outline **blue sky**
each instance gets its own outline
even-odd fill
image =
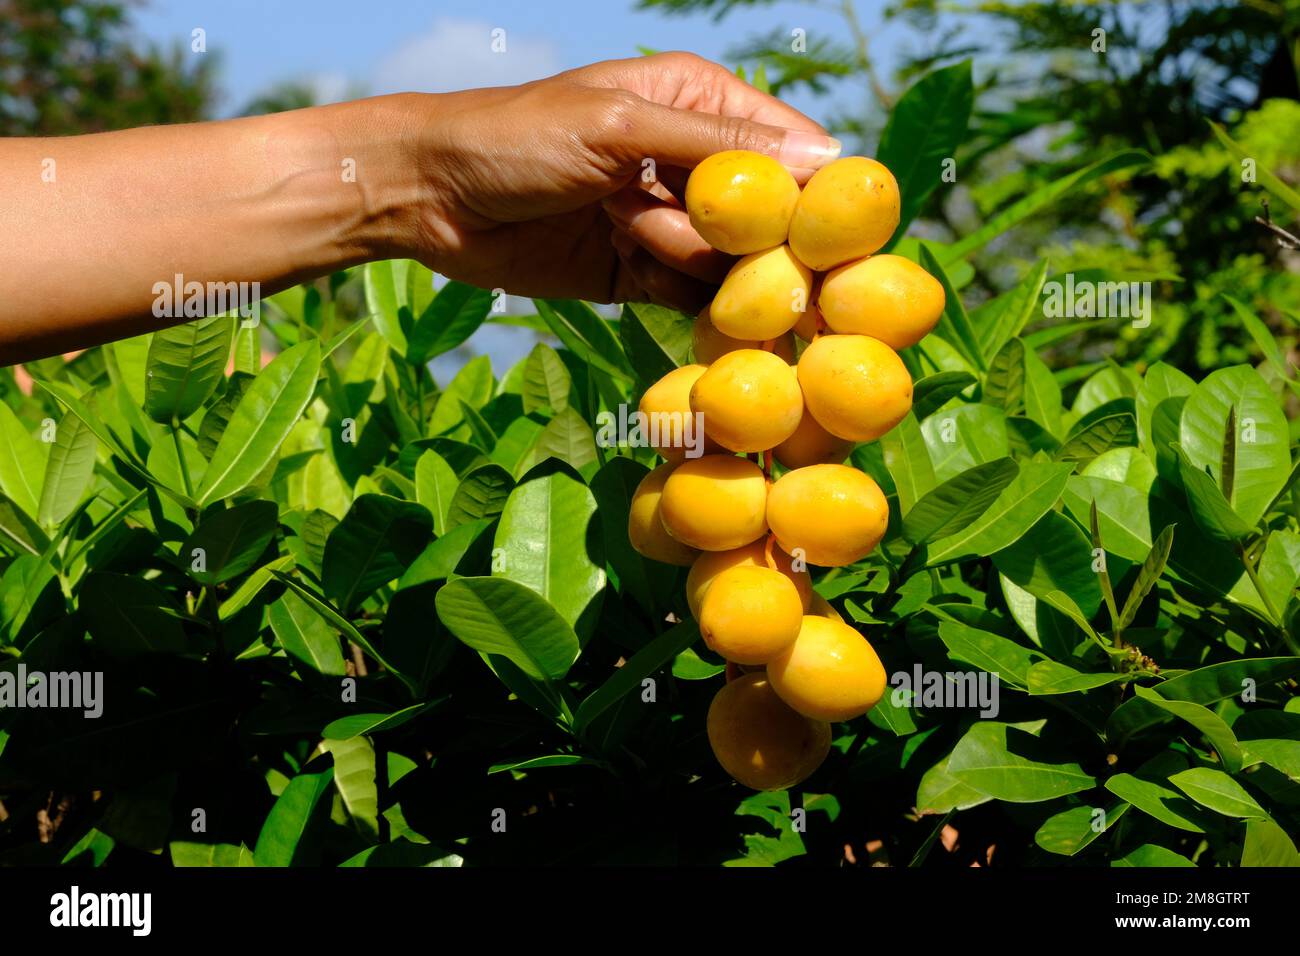
[[[657,49],[687,49],[720,61],[740,41],[777,30],[806,29],[810,38],[841,35],[844,26],[835,11],[798,2],[779,2],[738,10],[719,23],[708,16],[673,16],[635,9],[633,0],[370,0],[149,0],[134,16],[138,28],[147,38],[165,44],[183,41],[188,49],[192,29],[205,29],[209,51],[219,54],[223,112],[232,112],[280,80],[308,80],[329,99],[409,89],[430,91],[518,82],[598,60],[636,55],[638,44]],[[874,51],[888,71],[900,44],[916,42],[900,26],[880,24],[878,0],[859,0],[860,15],[873,34]],[[863,89],[853,82],[838,89],[834,100],[847,107],[861,98]],[[823,114],[827,102],[804,94],[789,99],[808,112]],[[495,55],[488,48],[491,29],[506,29],[507,55]]]

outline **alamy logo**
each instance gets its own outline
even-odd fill
[[[130,927],[134,936],[148,936],[151,931],[151,893],[81,893],[78,886],[73,885],[68,893],[56,893],[51,898],[50,924],[54,927],[65,928],[88,927]]]
[[[1043,290],[1044,294],[1043,311],[1046,318],[1118,318],[1131,319],[1133,328],[1146,328],[1151,324],[1152,285],[1150,281],[1123,282],[1076,280],[1074,273],[1066,273],[1064,283],[1054,280],[1045,283]]]
[[[247,328],[256,327],[260,322],[261,289],[259,281],[245,282],[211,282],[185,281],[181,274],[175,274],[171,283],[163,281],[156,282],[151,289],[155,296],[151,312],[157,318],[179,318],[194,319],[234,312],[241,318],[241,326]]]
[[[19,663],[15,672],[0,671],[0,709],[82,709],[85,717],[92,719],[99,718],[103,711],[103,672],[28,672],[25,664]]]
[[[899,671],[891,676],[889,683],[893,688],[891,701],[895,707],[914,707],[925,710],[944,709],[979,708],[980,716],[986,718],[996,717],[999,711],[999,694],[1000,682],[997,675],[981,671],[955,672],[927,671],[918,662],[911,672]]]
[[[605,448],[622,447],[685,448],[685,458],[699,458],[704,452],[704,413],[628,411],[629,405],[619,404],[617,415],[612,411],[600,411],[596,417],[597,430],[596,437],[597,446]]]

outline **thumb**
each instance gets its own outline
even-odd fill
[[[737,116],[726,116],[668,107],[639,98],[618,126],[621,137],[619,148],[636,162],[647,155],[669,165],[692,168],[712,154],[727,150],[744,149],[770,156],[791,169],[815,170],[838,158],[842,147],[838,140],[819,131],[770,126]]]

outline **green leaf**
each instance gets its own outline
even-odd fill
[[[977,381],[974,376],[962,371],[942,371],[925,377],[915,383],[913,393],[912,413],[918,422],[939,409],[948,401]]]
[[[1275,337],[1264,322],[1247,306],[1237,299],[1226,294],[1220,294],[1230,305],[1263,355],[1283,378],[1290,379],[1294,373],[1290,365],[1284,357]]]
[[[492,293],[450,279],[440,290],[414,323],[407,336],[406,359],[413,365],[420,365],[461,345],[482,325],[492,307],[493,301]]]
[[[218,443],[197,494],[199,507],[233,495],[249,485],[270,463],[306,408],[313,394],[320,368],[319,342],[314,339],[288,349],[271,362],[255,379],[236,407]]]
[[[25,511],[20,509],[11,501],[0,496],[0,543],[7,543],[11,549],[27,553],[33,556],[42,556],[49,545],[49,539],[45,533]]]
[[[948,772],[958,780],[994,798],[1013,803],[1029,803],[1045,801],[1092,788],[1097,782],[1075,762],[1064,758],[1051,750],[1037,737],[1013,725],[991,721],[981,721],[972,726],[953,749],[948,762]]]
[[[189,643],[179,620],[170,610],[166,593],[151,582],[122,574],[95,572],[84,577],[79,594],[79,610],[86,627],[100,649],[118,657],[129,657],[145,653],[180,654],[186,652]]]
[[[1072,516],[1083,526],[1090,527],[1090,510],[1095,501],[1097,509],[1100,538],[1106,551],[1134,562],[1143,561],[1149,553],[1152,543],[1147,496],[1139,490],[1117,481],[1084,475],[1071,475],[1062,498]]]
[[[1034,840],[1039,847],[1050,853],[1066,856],[1074,856],[1086,848],[1120,819],[1129,808],[1127,803],[1116,803],[1105,809],[1085,805],[1071,808],[1056,814],[1046,820],[1035,833]]]
[[[463,406],[479,409],[491,399],[494,387],[490,356],[482,355],[468,361],[454,377],[439,397],[429,424],[430,433],[460,440],[468,438],[471,434],[471,428],[464,418]]]
[[[920,246],[920,265],[939,281],[945,293],[945,306],[934,333],[955,348],[971,367],[982,373],[987,367],[975,333],[959,296],[940,262],[928,243],[922,242]]]
[[[495,538],[494,574],[527,586],[547,600],[582,639],[591,635],[605,585],[604,560],[596,498],[583,482],[565,469],[555,469],[526,478],[511,492],[502,511]]]
[[[1036,663],[1031,667],[1028,676],[1028,692],[1034,696],[1046,696],[1080,692],[1114,683],[1129,680],[1128,676],[1113,672],[1083,672],[1055,661],[1045,660]]]
[[[331,722],[321,732],[321,736],[329,740],[345,741],[364,736],[372,736],[402,726],[436,706],[437,700],[412,705],[395,712],[385,714],[371,713],[351,715]]]
[[[169,846],[172,865],[176,867],[219,867],[226,868],[251,867],[255,865],[252,852],[242,844],[236,846],[231,844],[172,841]]]
[[[406,260],[391,260],[367,263],[364,269],[364,282],[367,307],[376,327],[395,352],[405,357],[408,349],[406,336],[401,319],[404,310],[409,322],[410,306],[407,294],[407,280],[410,262]]]
[[[513,761],[492,765],[486,773],[491,774],[506,772],[525,772],[530,770],[566,766],[593,765],[600,766],[601,762],[590,758],[572,754],[553,754],[517,761]]]
[[[571,465],[576,470],[583,471],[598,462],[595,437],[589,425],[573,407],[568,407],[556,415],[544,428],[534,444],[533,457],[535,461],[540,462],[552,457]]]
[[[1042,657],[1041,652],[996,634],[953,621],[941,621],[937,632],[952,659],[970,664],[998,677],[1002,683],[1023,688],[1027,686],[1034,662]]]
[[[916,808],[923,814],[947,813],[952,810],[965,810],[988,802],[993,798],[970,786],[952,775],[948,769],[950,756],[944,758],[924,773],[919,783],[916,798]]]
[[[492,524],[492,519],[486,518],[459,525],[429,544],[404,573],[397,586],[398,591],[449,578],[476,540]]]
[[[288,655],[315,673],[329,676],[342,677],[347,671],[337,633],[295,591],[287,590],[280,599],[268,608],[269,623],[280,645]]]
[[[971,320],[979,339],[982,355],[991,359],[1010,341],[1020,335],[1027,324],[1040,310],[1040,296],[1047,276],[1048,262],[1044,258],[1014,288],[981,306],[971,314]]]
[[[446,526],[449,532],[461,525],[500,515],[514,483],[513,477],[500,466],[493,463],[478,466],[469,471],[463,478],[452,497],[448,509]]]
[[[568,407],[570,393],[572,389],[572,379],[562,359],[548,344],[538,342],[529,354],[524,367],[521,397],[525,414],[543,411],[556,414]]]
[[[417,462],[415,474],[416,501],[427,509],[432,516],[434,534],[441,536],[446,533],[450,506],[460,482],[455,472],[442,456],[430,449],[423,452]]]
[[[988,220],[983,226],[969,233],[942,251],[942,261],[946,265],[964,258],[1055,201],[1076,186],[1085,184],[1112,173],[1149,164],[1152,158],[1142,150],[1122,150],[1065,176],[1014,202]]]
[[[1259,183],[1293,209],[1300,211],[1300,193],[1289,186],[1268,169],[1256,168],[1255,173]],[[1240,161],[1249,161],[1255,165],[1255,158],[1251,157],[1247,150],[1233,140],[1219,124],[1206,119],[1217,139]]]
[[[325,739],[320,746],[334,757],[334,783],[347,815],[363,838],[372,839],[378,836],[378,792],[376,780],[376,751],[370,740],[362,735],[346,739]]]
[[[1243,759],[1242,750],[1231,729],[1221,717],[1202,705],[1187,701],[1167,700],[1153,690],[1139,685],[1134,687],[1135,695],[1187,722],[1203,735],[1217,753],[1225,768],[1232,774],[1241,770]]]
[[[1122,609],[1118,626],[1120,630],[1127,629],[1134,621],[1142,603],[1160,579],[1168,560],[1174,538],[1174,526],[1170,525],[1164,528],[1157,537],[1142,565]]]
[[[255,865],[259,867],[284,867],[309,864],[312,860],[314,847],[305,839],[322,798],[328,790],[333,780],[334,770],[332,766],[320,772],[303,772],[294,777],[273,805],[262,826],[253,853]]]
[[[1111,867],[1138,867],[1142,868],[1161,867],[1192,867],[1196,865],[1190,860],[1158,844],[1144,844],[1111,862]]]
[[[1266,813],[1246,790],[1226,773],[1212,768],[1195,767],[1173,775],[1168,780],[1199,804],[1226,816],[1240,818],[1258,818],[1267,817]]]
[[[538,314],[569,351],[573,352],[582,361],[620,379],[631,381],[636,377],[617,337],[609,324],[585,303],[572,300],[533,299]]]
[[[573,725],[573,733],[581,735],[596,719],[613,705],[635,691],[639,691],[644,680],[660,670],[670,661],[693,645],[700,634],[694,621],[686,620],[675,625],[643,647],[622,665],[578,706]]]
[[[1062,391],[1048,367],[1032,349],[1027,349],[1024,355],[1025,371],[1024,403],[1026,415],[1056,436],[1062,429]]]
[[[326,596],[335,601],[345,614],[350,612],[382,585],[399,578],[429,543],[432,532],[432,519],[427,509],[420,504],[378,494],[364,494],[356,499],[343,519],[330,534],[326,544],[321,577],[322,588]]]
[[[928,565],[934,566],[973,554],[986,555],[1005,548],[1019,540],[1054,506],[1064,490],[1072,467],[1066,464],[1029,461],[1023,464],[1018,475],[1003,491],[983,515],[962,531],[936,542],[930,547]]]
[[[945,161],[952,162],[964,140],[974,99],[970,59],[931,72],[910,87],[895,104],[880,139],[876,158],[894,173],[902,199],[900,222],[895,235],[902,236],[911,222],[920,212],[929,196],[942,182]]]
[[[916,502],[936,486],[934,469],[923,433],[915,415],[909,412],[895,428],[885,434],[880,440],[887,469],[894,480],[899,496],[900,511],[906,516]]]
[[[1287,420],[1271,390],[1257,372],[1249,366],[1235,366],[1213,371],[1192,391],[1183,407],[1178,440],[1189,461],[1198,472],[1208,470],[1216,485],[1233,490],[1228,502],[1244,524],[1253,527],[1263,518],[1266,510],[1288,478],[1291,468],[1289,431]],[[1235,411],[1236,424],[1232,458],[1235,462],[1235,475],[1225,482],[1221,472],[1224,455],[1225,431],[1231,409]]]
[[[1020,469],[1012,458],[1003,458],[978,465],[946,481],[927,493],[908,511],[902,526],[902,536],[915,545],[924,544],[934,539],[956,534],[979,518],[1017,475]]]
[[[1167,785],[1168,777],[1187,767],[1186,761],[1176,753],[1166,750],[1159,753],[1132,773],[1123,772],[1115,774],[1106,781],[1106,789],[1155,819],[1177,829],[1199,833],[1204,832],[1207,825],[1213,825],[1204,812],[1180,793]]]
[[[1254,529],[1238,516],[1211,475],[1195,466],[1180,445],[1172,442],[1171,446],[1178,457],[1180,474],[1191,512],[1199,529],[1212,538],[1222,541],[1237,542],[1251,535]]]
[[[235,323],[234,316],[219,315],[161,329],[152,335],[148,351],[144,407],[147,414],[156,422],[164,424],[183,421],[200,408],[222,379],[230,355]]]
[[[693,320],[684,314],[662,306],[645,303],[628,303],[623,306],[619,329],[619,334],[627,359],[642,381],[652,383],[677,367],[688,363],[692,337]]]
[[[503,656],[532,678],[538,680],[557,680],[563,677],[576,659],[580,649],[579,640],[572,628],[551,605],[529,588],[505,578],[467,577],[448,582],[437,594],[438,617],[458,639],[479,652]]]
[[[88,490],[93,479],[98,446],[96,436],[88,425],[72,413],[67,413],[58,425],[55,440],[50,450],[38,512],[38,520],[45,529],[53,529],[72,513]]]
[[[35,440],[6,403],[0,402],[0,492],[29,518],[37,519],[42,482],[46,469],[48,446]]]
[[[1112,449],[1135,444],[1137,439],[1136,422],[1132,414],[1125,412],[1104,416],[1088,422],[1082,427],[1076,427],[1066,439],[1055,456],[1060,460],[1087,462]]]
[[[463,865],[463,858],[436,845],[413,843],[403,839],[370,847],[342,862],[339,867],[403,867],[459,867]]]
[[[983,401],[1000,408],[1010,414],[1014,413],[1023,402],[1025,390],[1025,347],[1017,337],[1008,340],[990,360],[983,391]]]
[[[1287,832],[1269,818],[1248,819],[1243,852],[1240,864],[1243,867],[1300,867],[1300,854]]]
[[[1057,512],[1049,511],[1030,529],[1013,544],[994,553],[991,558],[998,570],[1018,586],[1039,597],[1044,597],[1056,591],[1061,591],[1075,602],[1089,621],[1096,614],[1103,599],[1097,573],[1092,568],[1093,560],[1091,543],[1075,523]]]
[[[270,543],[278,528],[278,508],[274,501],[250,501],[225,510],[206,513],[195,530],[182,545],[180,556],[193,579],[204,585],[215,585],[231,580],[253,567]],[[195,551],[202,551],[203,570],[194,570],[199,558]]]

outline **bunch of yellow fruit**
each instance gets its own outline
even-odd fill
[[[687,458],[680,432],[662,428],[658,450],[667,461],[644,478],[634,494],[629,521],[629,541],[645,557],[689,568],[687,602],[708,646],[729,662],[727,682],[714,697],[708,716],[708,737],[719,762],[738,782],[757,789],[784,789],[802,781],[821,765],[831,746],[831,723],[863,715],[881,699],[887,680],[872,645],[813,591],[807,564],[837,568],[860,560],[880,543],[888,522],[887,499],[871,477],[843,463],[855,443],[878,439],[911,410],[912,380],[896,350],[915,344],[935,326],[944,308],[943,287],[906,257],[874,254],[892,237],[900,218],[899,185],[886,167],[867,157],[844,157],[817,171],[802,189],[787,169],[764,154],[736,150],[710,156],[691,173],[684,198],[692,225],[713,248],[740,257],[694,325],[694,363],[674,370],[645,391],[639,411],[672,422],[702,414],[706,438],[702,456]],[[773,457],[785,472],[772,481]]]

